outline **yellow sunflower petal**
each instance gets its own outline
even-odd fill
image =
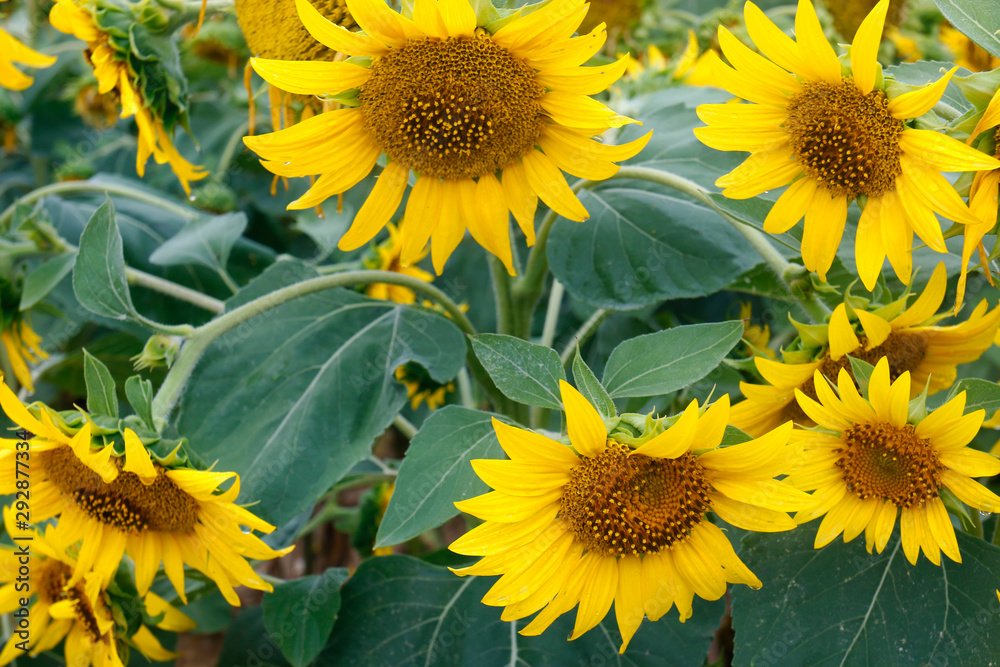
[[[844,356],[853,352],[859,347],[860,343],[848,318],[846,310],[846,305],[842,303],[835,307],[829,323],[829,354],[832,359],[837,360]]]
[[[338,248],[345,251],[355,250],[372,240],[392,217],[398,208],[406,188],[409,170],[398,162],[393,161],[388,164],[376,181],[374,188],[356,215],[351,227],[338,242]]]
[[[778,65],[791,72],[803,74],[806,67],[798,45],[771,21],[767,17],[761,9],[751,2],[746,2],[744,9],[745,23],[749,35],[760,51]]]
[[[328,20],[307,0],[296,0],[296,8],[299,16],[308,32],[319,42],[336,52],[365,57],[385,55],[388,51],[387,47],[370,37],[351,31]]]
[[[792,183],[773,205],[764,221],[764,231],[774,234],[778,234],[786,232],[797,224],[805,215],[817,191],[817,182],[810,178],[803,178]]]
[[[618,586],[618,564],[614,558],[600,557],[598,561],[592,576],[588,578],[581,596],[573,631],[568,640],[574,640],[597,625],[607,614],[615,597],[615,593]]]
[[[975,129],[968,138],[967,143],[971,143],[979,134],[989,128],[1000,125],[1000,89],[993,96],[987,106]]]
[[[582,0],[554,0],[540,8],[500,28],[492,37],[493,41],[508,49],[516,49],[538,42],[538,38],[551,26],[568,17],[577,14],[582,4]]]
[[[916,158],[939,171],[974,171],[1000,168],[1000,161],[959,141],[937,131],[907,128],[899,136],[899,147],[903,152]]]
[[[790,98],[800,92],[802,87],[793,76],[767,59],[748,48],[723,26],[719,25],[718,33],[719,44],[725,56],[747,82],[755,87],[761,87],[779,91]]]
[[[680,417],[671,427],[632,451],[631,455],[642,455],[657,458],[673,459],[687,452],[695,443],[695,437],[698,431],[699,411],[698,401],[694,400],[689,404]]]
[[[524,167],[528,182],[536,194],[552,209],[562,216],[574,221],[583,221],[589,218],[589,214],[577,197],[569,187],[563,175],[550,159],[536,149],[532,149],[522,157]]]
[[[947,276],[945,267],[943,263],[939,263],[935,268],[927,285],[918,298],[912,305],[891,321],[894,331],[913,327],[923,323],[936,314],[944,299],[947,286]]]
[[[901,95],[889,101],[888,110],[892,116],[898,119],[906,119],[918,117],[929,111],[937,104],[944,92],[953,74],[957,71],[958,67],[954,67],[933,84]]]
[[[461,188],[458,181],[446,180],[441,183],[442,193],[442,200],[440,217],[434,227],[432,242],[432,261],[436,272],[439,276],[443,271],[445,263],[465,235],[466,227],[463,221],[464,213],[460,208]]]
[[[967,447],[962,447],[961,449],[944,451],[938,451],[938,456],[941,463],[957,473],[971,477],[991,477],[1000,473],[1000,460],[994,455]]]
[[[123,433],[125,448],[125,464],[123,470],[135,473],[145,485],[153,484],[158,476],[148,452],[135,433],[130,429],[126,428]]]
[[[620,127],[632,123],[640,122],[618,114],[602,103],[588,96],[555,90],[551,90],[543,95],[539,102],[544,112],[558,124],[572,128],[609,128]]]
[[[795,17],[795,33],[801,54],[808,54],[808,58],[803,58],[804,63],[808,65],[815,77],[831,84],[839,84],[841,80],[841,65],[833,48],[823,33],[822,27],[812,4],[809,0],[799,0],[798,6]]]
[[[771,360],[758,355],[754,360],[755,366],[765,380],[775,386],[792,388],[800,386],[812,378],[814,372],[819,366],[821,362],[801,364],[787,364]]]
[[[511,459],[528,461],[539,460],[571,466],[578,464],[579,459],[572,449],[537,433],[511,426],[493,418],[492,423],[501,446]]]
[[[981,484],[959,473],[947,469],[942,472],[941,479],[942,484],[951,491],[961,500],[974,509],[985,512],[997,513],[1000,509],[1000,498]]]
[[[708,600],[718,599],[724,595],[726,590],[726,580],[722,568],[707,550],[693,534],[686,540],[672,545],[671,552],[678,573],[691,587],[698,596]]]
[[[476,29],[476,14],[467,0],[437,0],[438,8],[442,19],[451,37],[472,37]]]
[[[827,272],[831,267],[842,238],[846,222],[848,199],[843,196],[830,196],[819,188],[817,193],[806,212],[801,251],[803,262],[808,269],[817,273],[821,280],[825,281]]]
[[[423,255],[425,247],[441,216],[443,193],[442,182],[435,178],[424,176],[419,178],[410,193],[405,212],[404,221],[400,228],[402,243],[400,262],[404,265],[409,265],[419,260]]]
[[[603,92],[623,75],[630,58],[627,55],[610,64],[588,67],[550,68],[536,74],[536,81],[547,88],[580,95],[595,95]]]
[[[857,31],[850,49],[850,55],[851,67],[855,84],[862,94],[866,95],[872,91],[880,66],[877,61],[877,55],[882,36],[885,19],[889,4],[889,0],[881,0],[869,13],[863,21]]]
[[[516,496],[534,496],[547,494],[552,490],[566,484],[570,477],[569,470],[559,464],[547,465],[538,461],[525,462],[487,459],[473,459],[470,463],[478,476],[493,489]]]
[[[294,61],[272,60],[260,58],[251,58],[251,63],[255,71],[264,79],[276,87],[295,94],[314,95],[337,93],[358,87],[368,80],[371,72],[369,68],[359,66],[349,62],[311,61]]]
[[[529,247],[534,245],[535,240],[534,219],[538,198],[528,181],[524,165],[518,161],[504,168],[502,175],[502,185],[504,189],[506,201],[520,228],[527,238],[527,243]]]
[[[869,198],[860,218],[856,235],[855,252],[858,274],[866,288],[870,291],[874,289],[883,266],[886,255],[881,228],[882,198]]]
[[[786,513],[759,507],[731,499],[719,493],[712,493],[710,497],[712,510],[723,520],[732,525],[739,528],[761,532],[776,532],[794,529],[796,524]]]
[[[938,498],[932,498],[925,503],[927,520],[930,532],[938,546],[951,560],[961,563],[962,561],[954,529],[947,511],[942,501]]]
[[[765,152],[752,154],[738,167],[728,174],[716,180],[716,185],[725,188],[723,193],[727,198],[744,199],[756,196],[768,190],[786,185],[801,173],[801,165],[788,146]]]
[[[849,518],[862,501],[850,492],[843,496],[841,500],[828,511],[822,520],[815,536],[814,547],[818,549],[824,547],[843,533]]]
[[[560,392],[565,411],[568,431],[570,442],[580,455],[594,458],[606,449],[607,438],[607,428],[597,411],[581,393],[565,381],[560,380]]]
[[[643,562],[639,557],[625,556],[618,560],[618,584],[614,600],[615,614],[622,640],[620,653],[624,653],[631,639],[641,624],[644,617],[644,593],[649,591],[642,586],[642,572]]]
[[[404,17],[390,8],[383,0],[346,0],[350,14],[364,31],[375,39],[391,47],[403,47],[409,39],[420,39],[426,36],[411,20]]]
[[[492,174],[485,174],[479,178],[478,182],[464,198],[465,203],[473,209],[471,215],[467,214],[466,219],[470,233],[480,245],[500,259],[511,276],[515,275],[512,259],[510,239],[508,208],[503,188],[499,180]],[[471,185],[472,181],[465,181]]]

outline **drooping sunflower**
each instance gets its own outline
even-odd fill
[[[123,642],[137,649],[149,660],[165,661],[177,658],[176,654],[166,650],[147,626],[141,623],[132,632],[115,622],[106,585],[96,573],[87,573],[78,583],[69,583],[76,566],[72,544],[58,527],[49,526],[45,532],[16,529],[13,513],[9,507],[3,510],[8,534],[22,538],[18,545],[27,545],[30,555],[26,564],[18,548],[0,545],[0,613],[10,613],[21,607],[21,598],[35,598],[29,609],[25,634],[14,632],[0,653],[0,667],[23,655],[26,646],[31,657],[53,648],[65,638],[66,665],[93,665],[97,667],[121,667],[119,644]],[[154,617],[164,614],[156,626],[167,631],[182,632],[194,628],[196,623],[154,593],[149,593],[141,604],[148,615]],[[26,582],[23,573],[25,564],[29,574]],[[134,614],[141,611],[130,606]]]
[[[14,64],[20,64],[36,68],[47,68],[56,62],[56,57],[46,55],[30,48],[0,27],[0,87],[12,90],[23,90],[31,86],[34,80],[31,76],[25,74],[15,67]]]
[[[386,227],[389,232],[389,238],[375,248],[375,256],[365,259],[365,268],[379,270],[395,272],[428,282],[433,282],[433,275],[414,265],[404,265],[400,262],[401,246],[399,233],[395,225],[388,223]],[[405,304],[415,303],[416,295],[413,290],[405,286],[383,283],[375,283],[368,286],[365,293],[371,298]],[[426,251],[413,258],[414,264],[426,257]]]
[[[171,138],[173,126],[184,113],[167,91],[172,87],[163,86],[162,99],[150,100],[135,67],[137,58],[131,57],[130,35],[114,36],[100,27],[100,17],[110,21],[109,15],[116,12],[103,11],[98,14],[91,0],[57,0],[49,15],[52,25],[60,31],[74,36],[87,43],[85,55],[98,82],[98,93],[105,94],[115,91],[121,104],[121,118],[134,116],[138,129],[138,147],[136,170],[140,177],[144,176],[145,166],[151,155],[158,164],[169,164],[186,192],[190,195],[190,182],[205,178],[209,172],[188,162],[176,149]],[[163,73],[153,75],[159,80]]]
[[[998,209],[998,190],[1000,190],[1000,169],[976,172],[969,193],[969,208],[979,222],[965,225],[961,269],[956,298],[956,310],[961,307],[966,286],[968,265],[974,252],[978,250],[980,259],[985,271],[989,274],[988,262],[982,238],[996,226]],[[971,144],[979,135],[988,130],[993,130],[992,135],[982,140],[986,147],[992,147],[994,157],[1000,156],[1000,89],[991,99],[967,142]]]
[[[253,529],[269,534],[275,528],[234,503],[240,489],[237,473],[203,471],[154,463],[138,436],[127,427],[123,432],[124,456],[115,456],[113,444],[92,436],[94,428],[88,415],[77,415],[73,424],[41,403],[26,409],[6,385],[0,382],[0,405],[11,420],[35,436],[29,442],[32,464],[32,517],[35,522],[58,516],[58,525],[71,541],[82,540],[76,565],[69,582],[72,586],[93,570],[105,584],[111,579],[126,551],[135,563],[136,586],[141,596],[146,594],[162,562],[166,574],[182,600],[186,603],[183,566],[187,564],[212,579],[232,606],[241,604],[233,586],[240,585],[271,592],[272,586],[255,573],[245,559],[273,559],[293,549],[273,550],[252,533]],[[0,493],[14,493],[16,440],[0,439]],[[231,480],[232,484],[224,491],[218,488]]]
[[[534,213],[539,197],[556,212],[575,221],[589,216],[566,182],[560,169],[581,178],[606,179],[619,169],[615,162],[634,156],[645,146],[650,134],[624,145],[606,145],[590,138],[632,121],[587,96],[604,90],[624,73],[626,58],[602,67],[578,67],[600,49],[607,37],[602,25],[583,37],[571,37],[588,11],[584,0],[553,0],[542,8],[508,21],[483,23],[467,0],[417,0],[412,19],[394,12],[381,0],[347,0],[347,7],[365,34],[353,33],[323,18],[306,0],[296,0],[300,16],[308,31],[325,46],[348,55],[370,58],[370,63],[253,60],[254,69],[266,80],[294,93],[322,96],[356,90],[356,107],[329,111],[277,133],[244,139],[246,144],[264,158],[264,166],[281,177],[321,175],[311,189],[287,208],[306,209],[351,188],[368,175],[383,154],[389,161],[338,247],[349,251],[366,244],[388,222],[400,205],[412,171],[416,176],[400,230],[403,265],[411,264],[433,236],[432,259],[438,274],[468,228],[478,243],[498,257],[512,274],[508,211],[512,212],[531,244],[534,240]],[[489,3],[478,3],[486,15]]]
[[[815,360],[808,363],[786,364],[756,356],[755,365],[768,385],[741,383],[740,388],[746,399],[733,407],[731,423],[752,435],[760,435],[788,419],[807,426],[813,425],[811,419],[794,400],[795,392],[800,391],[816,399],[814,376],[816,371],[829,380],[836,381],[842,369],[851,370],[848,355],[874,364],[886,356],[893,381],[907,372],[911,378],[912,398],[927,388],[930,395],[949,387],[955,382],[958,365],[976,360],[991,346],[1000,324],[1000,306],[988,312],[986,300],[981,301],[964,323],[947,326],[936,325],[947,313],[936,314],[943,301],[947,286],[946,272],[943,264],[939,264],[924,290],[911,306],[905,307],[905,297],[871,312],[858,308],[853,309],[858,323],[852,323],[844,304],[839,305],[832,314],[826,333],[828,345],[817,351]]]
[[[579,604],[572,640],[599,624],[613,603],[625,649],[646,615],[655,622],[675,605],[682,621],[691,616],[694,595],[713,600],[722,597],[729,582],[761,587],[761,582],[736,555],[723,530],[706,519],[709,510],[728,523],[749,530],[773,532],[791,529],[793,522],[785,512],[804,506],[809,497],[772,478],[783,473],[794,448],[785,444],[792,429],[789,423],[754,441],[719,449],[730,409],[727,394],[702,413],[696,401],[690,404],[674,425],[636,448],[609,438],[607,427],[594,407],[576,390],[562,381],[561,392],[568,425],[569,447],[544,436],[493,420],[497,438],[511,460],[473,460],[474,470],[495,491],[455,504],[460,510],[486,520],[449,546],[456,553],[483,557],[478,563],[455,572],[460,575],[503,575],[483,598],[484,604],[507,607],[500,617],[507,622],[541,611],[520,633],[534,636]]]
[[[715,182],[729,198],[744,199],[788,185],[767,216],[763,229],[771,233],[784,233],[805,217],[801,252],[805,266],[825,280],[842,238],[850,201],[865,201],[855,241],[858,273],[867,289],[873,289],[886,256],[903,284],[908,284],[912,266],[911,252],[914,233],[936,252],[947,252],[937,214],[966,225],[978,222],[941,172],[990,170],[1000,167],[999,161],[939,132],[909,128],[904,121],[924,114],[938,102],[955,68],[931,85],[889,99],[883,89],[880,65],[875,60],[889,0],[882,0],[863,22],[850,49],[850,73],[846,76],[833,48],[825,38],[810,0],[799,0],[796,21],[797,42],[785,35],[750,1],[745,5],[746,28],[763,56],[749,49],[722,26],[719,30],[720,46],[733,67],[717,62],[714,73],[718,86],[753,104],[711,104],[698,107],[699,116],[709,127],[694,129],[699,139],[711,148],[752,152],[744,163]]]
[[[915,564],[920,551],[937,566],[942,552],[957,563],[962,561],[950,518],[940,495],[945,488],[973,508],[985,512],[1000,512],[1000,498],[971,478],[1000,474],[1000,459],[967,446],[979,430],[986,413],[981,409],[963,416],[966,402],[965,391],[913,424],[908,417],[911,376],[907,372],[891,383],[889,362],[885,358],[876,365],[868,386],[868,399],[862,398],[849,374],[842,369],[837,381],[839,398],[823,375],[815,374],[818,402],[796,390],[796,397],[801,408],[820,428],[799,434],[806,462],[788,477],[788,481],[805,490],[814,490],[815,506],[795,514],[799,524],[823,516],[814,545],[820,549],[842,533],[846,543],[864,532],[867,550],[881,552],[889,541],[898,513],[903,551],[911,564]]]
[[[33,380],[28,364],[36,364],[50,356],[41,347],[42,338],[30,327],[29,314],[15,311],[11,314],[0,311],[0,339],[17,380],[30,394],[34,392]]]

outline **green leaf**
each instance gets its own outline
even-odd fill
[[[411,442],[399,470],[394,490],[378,531],[375,548],[399,544],[438,526],[459,513],[453,503],[479,495],[491,490],[475,473],[470,463],[473,458],[499,459],[505,458],[491,423],[492,414],[456,406],[448,406],[431,414]]]
[[[813,548],[814,530],[800,528],[786,533],[772,534],[750,533],[743,541],[741,557],[765,585],[757,592],[743,586],[734,587],[732,596],[733,622],[737,639],[734,665],[878,665],[887,667],[917,665],[992,665],[1000,638],[1000,606],[994,589],[1000,578],[1000,548],[958,532],[957,536],[964,563],[955,563],[943,556],[941,566],[932,565],[922,554],[914,567],[906,560],[898,538],[893,538],[880,556],[867,554],[863,535],[844,545],[839,539],[819,551]]]
[[[323,648],[335,623],[341,602],[340,587],[348,577],[347,568],[329,568],[321,575],[311,575],[276,585],[273,592],[263,598],[264,625],[285,656],[294,667],[303,667],[312,662]]]
[[[76,252],[69,252],[49,259],[32,270],[25,278],[19,306],[19,310],[24,311],[29,309],[44,298],[73,270],[77,257]]]
[[[158,247],[149,258],[152,263],[163,266],[170,266],[190,264],[199,264],[215,271],[225,270],[232,249],[247,227],[247,217],[241,212],[196,219],[191,221],[174,236]]]
[[[858,385],[862,396],[868,397],[868,386],[872,372],[874,371],[874,366],[866,361],[848,355],[852,373]]]
[[[218,461],[215,469],[236,471],[242,477],[242,502],[261,501],[253,511],[272,523],[280,526],[308,507],[359,461],[369,456],[374,440],[388,427],[406,401],[406,388],[393,377],[397,367],[411,360],[423,365],[435,380],[443,383],[454,378],[464,363],[466,346],[460,330],[447,318],[425,310],[367,298],[349,290],[334,289],[302,297],[260,313],[213,342],[192,375],[174,421],[179,432],[190,439],[190,450],[206,462]]]
[[[990,419],[996,411],[1000,409],[1000,387],[997,383],[975,378],[967,378],[958,381],[949,392],[948,399],[949,401],[963,391],[966,391],[966,400],[965,415],[979,409],[985,409],[986,419]]]
[[[616,406],[604,386],[581,357],[579,347],[577,348],[572,365],[572,371],[577,388],[581,393],[597,410],[603,419],[608,420],[613,419],[617,414]]]
[[[742,321],[724,322],[681,326],[623,341],[611,354],[604,371],[603,383],[612,398],[658,396],[678,390],[702,378],[716,367],[741,338],[743,329]]]
[[[87,391],[87,409],[89,413],[96,415],[106,415],[114,418],[118,418],[118,402],[115,382],[108,368],[98,359],[84,349],[84,374]]]
[[[470,338],[475,353],[502,393],[509,398],[525,404],[553,409],[562,409],[558,380],[564,380],[565,376],[559,356],[553,349],[534,344],[512,336],[496,334],[481,334]]]
[[[81,235],[77,257],[73,271],[73,289],[80,304],[92,313],[118,320],[138,317],[131,298],[126,278],[122,239],[116,220],[115,209],[109,198],[95,212]]]
[[[580,199],[592,216],[585,225],[561,218],[553,225],[547,250],[552,272],[571,294],[595,306],[616,309],[633,309],[671,299],[706,296],[724,288],[758,263],[742,236],[716,213],[700,205],[658,193],[626,188],[605,188],[581,193]]]
[[[240,610],[226,631],[222,650],[217,659],[217,665],[242,665],[248,667],[289,667],[276,641],[267,631],[264,624],[264,614],[262,606],[255,606]]]
[[[142,378],[137,375],[128,378],[125,383],[125,390],[127,399],[135,412],[150,430],[156,430],[152,415],[152,404],[153,394],[151,381]]]
[[[530,619],[513,622],[500,621],[501,608],[483,605],[480,601],[497,578],[469,577],[460,578],[445,569],[405,556],[387,556],[364,561],[342,590],[341,614],[327,645],[315,663],[327,667],[355,667],[359,665],[402,665],[417,667],[506,667],[513,664],[523,667],[593,665],[618,665],[622,667],[689,667],[703,664],[725,607],[722,601],[706,602],[696,598],[693,616],[682,625],[673,611],[654,624],[645,619],[624,655],[619,655],[620,637],[613,612],[578,640],[570,642],[575,613],[565,614],[540,636],[529,637],[516,634]]]
[[[993,0],[934,0],[937,7],[949,22],[973,41],[994,56],[1000,57],[1000,39],[995,32],[1000,24],[1000,6]]]

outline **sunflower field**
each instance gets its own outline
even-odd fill
[[[459,667],[1000,666],[1000,277],[1000,7],[995,0],[102,0],[0,0],[0,666]]]

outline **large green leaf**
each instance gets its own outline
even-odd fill
[[[159,246],[150,257],[150,261],[157,265],[168,266],[196,263],[216,271],[226,270],[232,249],[241,236],[247,225],[246,215],[242,213],[231,213],[217,216],[204,217],[191,221],[174,236]]]
[[[137,317],[137,313],[133,305],[125,273],[122,239],[116,219],[114,206],[109,199],[95,211],[81,237],[79,250],[73,271],[73,287],[79,303],[92,313],[118,320]]]
[[[32,270],[25,278],[24,285],[20,300],[19,309],[23,311],[28,309],[43,299],[72,271],[76,261],[76,252],[68,252],[49,259]]]
[[[329,568],[321,575],[306,576],[276,585],[272,594],[265,595],[263,601],[264,625],[285,656],[294,667],[303,667],[311,663],[323,648],[335,623],[340,606],[340,587],[349,575],[345,568]]]
[[[948,395],[949,400],[963,391],[966,391],[966,401],[965,414],[980,409],[984,409],[986,413],[986,419],[990,419],[996,411],[1000,409],[1000,387],[997,383],[975,378],[967,378],[958,381],[952,388]]]
[[[993,0],[933,0],[938,8],[948,21],[980,46],[995,56],[1000,57],[1000,38],[997,34],[997,29],[1000,24],[1000,6]]]
[[[108,416],[118,418],[118,404],[115,381],[107,367],[98,359],[84,349],[84,375],[87,392],[87,409],[91,414]]]
[[[613,398],[656,396],[678,390],[702,378],[717,366],[740,339],[743,329],[742,321],[724,322],[681,326],[623,341],[611,354],[604,371],[603,384]]]
[[[394,377],[395,368],[411,360],[423,365],[437,382],[451,380],[464,363],[466,344],[459,330],[446,318],[422,309],[371,300],[352,291],[339,289],[312,294],[260,313],[214,342],[192,375],[175,422],[179,433],[189,438],[191,449],[206,462],[218,461],[215,469],[236,471],[243,477],[242,501],[262,501],[253,511],[279,526],[309,506],[356,463],[368,456],[373,440],[388,427],[406,400],[406,390]]]
[[[958,539],[964,562],[958,565],[943,556],[941,566],[934,566],[922,555],[914,567],[905,559],[898,537],[891,540],[881,555],[868,555],[862,536],[845,545],[839,539],[821,550],[813,549],[815,529],[802,529],[780,534],[748,534],[741,557],[765,585],[758,591],[736,586],[733,593],[733,621],[737,639],[734,665],[777,665],[858,666],[963,665],[979,667],[996,663],[1000,634],[1000,607],[995,590],[1000,578],[1000,548],[959,533]]]
[[[524,404],[554,409],[561,409],[559,381],[566,379],[558,354],[552,349],[511,336],[496,334],[481,334],[471,338],[473,350],[502,393],[509,398]]]
[[[598,411],[603,419],[610,420],[617,415],[616,406],[604,386],[583,359],[578,348],[577,349],[572,364],[573,377],[578,389],[581,393]]]
[[[722,289],[756,265],[759,260],[741,235],[716,213],[703,206],[659,193],[627,188],[607,188],[581,193],[580,198],[592,217],[583,224],[560,218],[553,226],[547,250],[552,272],[574,296],[599,307],[618,309],[632,309],[670,299],[701,297]]]
[[[698,666],[703,663],[724,610],[722,602],[705,603],[697,599],[693,617],[681,625],[673,611],[655,624],[645,620],[624,655],[619,655],[620,637],[612,612],[596,627],[572,643],[566,639],[572,632],[574,614],[566,614],[538,638],[516,634],[529,621],[501,622],[499,609],[479,602],[496,578],[457,577],[445,568],[435,567],[409,557],[389,556],[365,561],[343,589],[341,613],[327,646],[316,662],[325,667],[355,667],[361,665],[393,665],[411,667],[475,667],[605,665],[636,667]]]
[[[402,543],[429,529],[435,528],[459,513],[453,502],[485,493],[490,489],[475,473],[470,463],[473,458],[499,459],[504,456],[491,424],[492,414],[455,406],[446,406],[429,417],[412,440],[400,467],[394,491],[379,528],[375,547]]]

